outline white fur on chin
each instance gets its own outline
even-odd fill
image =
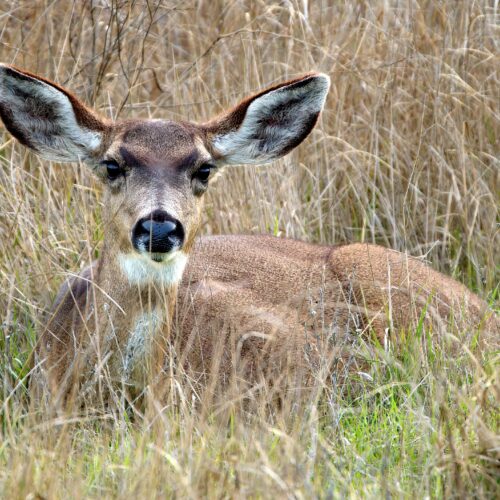
[[[180,282],[187,262],[187,255],[183,252],[178,250],[169,255],[161,262],[155,262],[148,254],[132,253],[125,254],[121,252],[118,257],[118,261],[121,269],[131,285],[151,285],[168,286],[176,284]]]

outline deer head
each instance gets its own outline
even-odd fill
[[[329,79],[326,75],[311,73],[276,86],[245,99],[232,109],[204,124],[147,119],[112,122],[99,117],[68,91],[47,80],[10,66],[2,65],[0,69],[0,115],[7,129],[21,142],[43,158],[60,162],[82,162],[88,165],[104,185],[103,219],[105,223],[104,257],[116,262],[130,284],[158,283],[167,286],[177,283],[180,279],[200,221],[202,201],[215,172],[225,165],[267,163],[284,155],[304,140],[315,124],[324,103],[329,86]]]

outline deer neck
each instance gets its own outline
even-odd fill
[[[165,351],[171,335],[173,315],[177,299],[178,287],[187,258],[184,254],[174,255],[170,262],[156,263],[146,256],[127,254],[112,254],[106,251],[106,246],[101,257],[95,279],[96,309],[101,325],[106,325],[102,332],[102,340],[110,350],[122,352],[121,370],[128,378],[136,378],[137,367],[149,365],[149,373],[160,373],[165,357]]]

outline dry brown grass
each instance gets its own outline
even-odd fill
[[[48,77],[68,87],[107,117],[157,117],[203,121],[256,89],[315,68],[332,76],[332,89],[318,128],[296,152],[269,168],[230,168],[212,191],[206,205],[203,233],[270,233],[325,243],[368,241],[427,257],[432,266],[459,279],[491,302],[498,296],[500,235],[498,229],[500,102],[498,36],[500,11],[495,2],[483,0],[397,1],[241,1],[141,1],[1,0],[0,5],[0,59]],[[397,357],[377,362],[371,377],[355,394],[319,390],[299,412],[271,417],[264,411],[252,414],[236,405],[225,420],[195,409],[199,401],[177,401],[165,412],[163,433],[154,435],[122,414],[113,414],[106,420],[66,423],[27,418],[29,407],[23,379],[38,322],[67,274],[79,270],[97,255],[102,234],[98,183],[85,168],[42,163],[4,133],[0,154],[0,309],[2,325],[0,347],[0,495],[5,497],[164,496],[212,497],[409,496],[495,496],[498,479],[498,374],[493,353],[483,353],[481,360],[450,359],[441,350],[430,357],[411,342]]]

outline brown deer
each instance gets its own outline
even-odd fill
[[[136,394],[164,374],[172,356],[199,376],[215,368],[223,379],[240,363],[249,379],[271,367],[279,369],[285,359],[294,366],[318,366],[323,351],[317,333],[326,329],[334,340],[371,331],[382,341],[389,331],[409,330],[421,317],[433,331],[443,332],[460,317],[467,323],[468,333],[482,328],[483,336],[498,340],[498,321],[484,302],[463,286],[408,255],[373,245],[321,246],[267,236],[224,236],[195,238],[200,221],[203,197],[214,176],[225,165],[267,163],[284,155],[303,141],[317,122],[331,82],[325,74],[311,73],[275,86],[243,100],[237,106],[204,124],[158,120],[130,120],[113,123],[96,115],[68,91],[47,80],[5,64],[0,68],[0,115],[7,129],[21,142],[43,158],[57,162],[85,162],[104,184],[103,218],[106,230],[100,259],[62,287],[37,345],[37,362],[53,400],[65,400],[102,386],[126,388]],[[173,337],[179,340],[171,350]]]

